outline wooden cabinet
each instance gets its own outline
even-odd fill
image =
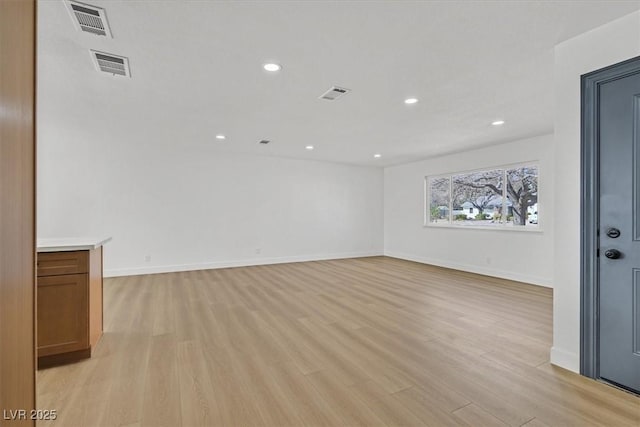
[[[90,250],[82,250],[38,253],[37,274],[37,347],[39,368],[56,365],[90,357],[92,351],[102,334],[103,313],[102,304],[102,247]]]
[[[87,274],[72,274],[68,275],[38,277],[38,353],[39,357],[89,349],[89,340],[87,316],[88,310]]]

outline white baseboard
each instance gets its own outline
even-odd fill
[[[251,258],[240,260],[219,261],[202,263],[140,267],[113,269],[104,269],[104,277],[114,277],[140,275],[187,271],[240,267],[274,264],[315,261],[376,256],[382,256],[384,252],[380,251],[351,252],[346,253],[303,255],[281,257],[257,258]]]
[[[555,365],[574,372],[579,373],[580,371],[580,359],[579,354],[560,349],[552,346],[550,353],[550,360],[551,364]]]
[[[433,259],[392,251],[385,251],[384,255],[391,257],[432,265],[485,275],[517,281],[541,286],[551,288],[553,287],[551,278],[529,275],[511,271],[507,271],[472,265],[458,263],[449,261]]]

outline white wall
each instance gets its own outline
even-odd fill
[[[574,208],[580,204],[580,79],[581,75],[640,55],[640,12],[636,12],[562,43],[555,48],[555,95],[556,99],[555,126],[556,189],[555,196],[555,254],[563,254],[555,260],[554,291],[554,345],[551,352],[551,363],[579,372],[580,336],[580,211]]]
[[[554,225],[551,219],[554,211],[553,202],[554,177],[553,156],[553,135],[547,135],[538,137],[393,167],[385,168],[385,255],[546,286],[551,286],[553,274],[553,245]],[[425,202],[424,197],[424,176],[539,160],[540,183],[539,215],[541,232],[425,227],[423,219]]]
[[[178,142],[170,147],[134,138],[128,141],[108,141],[45,123],[39,128],[38,155],[38,237],[113,236],[113,241],[105,246],[105,274],[109,276],[356,256],[381,255],[383,250],[383,169],[259,156],[220,155],[211,145],[196,146]]]

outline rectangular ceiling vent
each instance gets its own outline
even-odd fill
[[[333,101],[338,99],[350,92],[350,89],[348,89],[336,86],[333,86],[327,91],[322,95],[318,98]]]
[[[262,139],[264,140],[260,140],[259,143],[260,144],[268,144],[272,141],[268,140]]]
[[[112,38],[106,16],[106,13],[104,9],[94,6],[70,0],[68,0],[66,3],[76,29],[98,35]]]
[[[129,77],[131,77],[128,59],[125,57],[115,55],[91,50],[92,59],[98,71],[100,71],[114,75],[119,75]]]

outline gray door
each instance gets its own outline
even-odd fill
[[[640,392],[640,74],[635,74],[600,84],[599,124],[600,147],[600,182],[599,267],[600,279],[599,334],[600,378],[633,390]]]

